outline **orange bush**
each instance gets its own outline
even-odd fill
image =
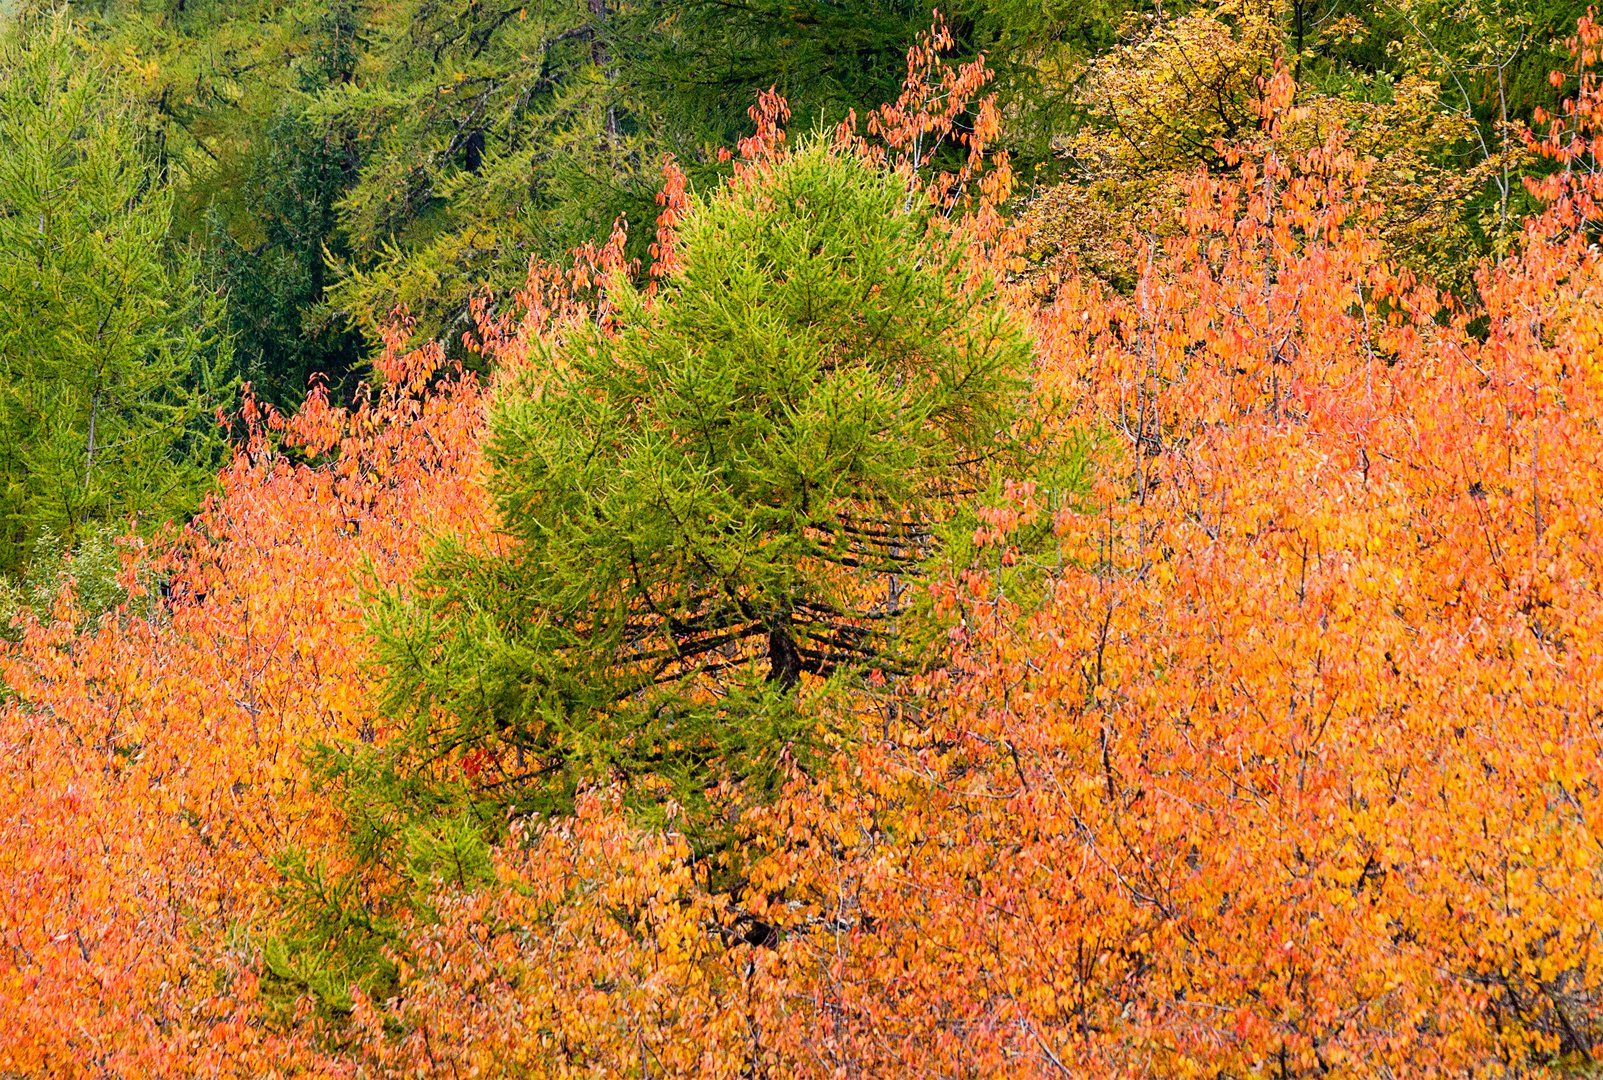
[[[364,566],[390,581],[409,572],[420,536],[443,523],[475,520],[481,496],[472,485],[480,392],[470,381],[453,381],[423,393],[428,357],[390,354],[385,388],[354,412],[330,408],[319,393],[282,429],[277,450],[260,429],[223,475],[220,492],[162,561],[170,573],[165,616],[156,622],[131,616],[75,631],[68,608],[50,625],[34,625],[6,656],[2,676],[12,695],[0,716],[0,881],[0,938],[7,946],[0,963],[0,1070],[33,1075],[263,1072],[283,1049],[260,1028],[255,964],[277,877],[272,860],[287,844],[322,845],[340,826],[309,784],[299,751],[314,735],[374,736],[356,585]],[[317,467],[292,463],[291,453],[332,460]]]
[[[1595,357],[1603,326],[1599,253],[1566,229],[1567,204],[1528,224],[1521,256],[1483,272],[1475,320],[1389,268],[1369,233],[1361,164],[1336,140],[1294,162],[1283,159],[1273,135],[1291,97],[1283,77],[1269,88],[1268,136],[1228,182],[1195,181],[1184,238],[1152,253],[1130,300],[1068,287],[1040,317],[1048,380],[1067,387],[1085,425],[1103,436],[1097,483],[1087,504],[1056,512],[1044,601],[1009,594],[1007,567],[1042,553],[1009,545],[1013,530],[1048,511],[1027,484],[985,529],[988,554],[947,587],[957,658],[927,688],[933,718],[911,749],[866,758],[856,801],[825,822],[843,842],[876,824],[840,872],[852,927],[816,958],[814,985],[833,995],[804,1042],[843,1074],[917,1074],[933,1059],[961,1075],[1483,1075],[1592,1056],[1603,1027],[1599,830],[1600,528],[1596,507],[1603,401]]]

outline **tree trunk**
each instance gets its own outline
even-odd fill
[[[780,625],[770,629],[769,650],[771,665],[768,681],[777,685],[784,690],[790,690],[799,684],[802,667],[802,659],[787,625]]]

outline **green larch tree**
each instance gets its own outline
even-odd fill
[[[375,596],[372,623],[392,727],[386,740],[318,748],[316,773],[333,785],[351,831],[353,863],[338,874],[295,850],[284,855],[289,918],[267,955],[274,978],[341,1008],[353,983],[382,995],[395,985],[393,915],[405,906],[427,918],[431,883],[442,868],[463,883],[493,875],[485,846],[513,815],[564,816],[582,789],[616,787],[644,821],[682,830],[715,888],[739,889],[743,810],[771,798],[792,767],[814,769],[834,739],[817,694],[841,694],[916,663],[898,631],[912,604],[908,587],[935,553],[940,527],[1015,449],[1034,349],[988,276],[975,271],[962,238],[896,175],[816,143],[693,202],[676,238],[677,267],[650,296],[619,275],[608,284],[613,323],[574,327],[503,384],[490,415],[487,480],[500,524],[493,542],[441,537],[413,582]]]
[[[196,287],[191,269],[164,261],[171,203],[142,147],[140,122],[104,68],[80,46],[65,15],[24,15],[0,38],[0,569],[16,568],[40,535],[51,534],[70,546],[97,524],[135,515],[154,521],[185,514],[212,479],[226,445],[213,414],[228,399],[227,344],[216,335],[217,306]]]
[[[561,811],[581,785],[619,783],[642,808],[672,799],[695,825],[715,788],[758,799],[781,777],[783,759],[808,761],[822,738],[802,685],[906,669],[896,632],[907,583],[931,554],[933,526],[979,486],[998,454],[1010,453],[1032,354],[1028,340],[947,223],[908,197],[903,180],[814,142],[752,181],[726,184],[695,202],[677,240],[681,265],[650,298],[622,279],[610,286],[618,328],[572,331],[498,396],[486,455],[504,543],[491,552],[457,540],[441,540],[412,589],[388,597],[375,618],[380,656],[389,670],[387,705],[403,728],[388,751],[404,773],[473,754],[499,797],[530,810]]]

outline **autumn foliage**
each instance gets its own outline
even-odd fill
[[[1070,277],[1046,299],[1019,282],[1005,288],[1033,331],[1042,452],[1086,455],[1072,484],[1043,469],[1002,477],[921,584],[943,651],[922,673],[818,697],[833,729],[855,732],[742,820],[749,863],[740,888],[714,887],[672,819],[646,823],[605,783],[581,791],[572,813],[512,819],[481,868],[381,866],[355,874],[341,795],[308,769],[309,745],[387,740],[364,606],[376,587],[404,587],[433,535],[474,536],[490,517],[480,442],[496,385],[445,366],[438,351],[386,353],[380,384],[351,410],[314,395],[294,417],[260,416],[212,502],[183,533],[129,557],[128,584],[164,583],[91,626],[74,617],[71,590],[4,655],[0,748],[0,1071],[29,1075],[325,1075],[1146,1077],[1525,1075],[1590,1063],[1603,1036],[1603,515],[1603,256],[1595,247],[1599,28],[1580,23],[1575,104],[1532,144],[1553,163],[1514,254],[1478,270],[1473,296],[1455,300],[1400,267],[1378,238],[1369,160],[1336,128],[1309,148],[1286,70],[1261,82],[1255,134],[1225,151],[1229,168],[1191,175],[1171,227],[1129,238],[1138,259],[1128,293]],[[999,227],[1006,165],[987,156],[984,108],[947,179],[928,179],[930,133],[952,135],[961,111],[932,114],[913,87],[863,135],[843,129],[833,153],[866,155],[966,222],[977,276],[1017,272],[1018,243]],[[514,319],[482,315],[480,346],[510,373],[604,308],[618,244],[572,275],[537,268]],[[321,885],[382,947],[390,972],[380,995],[298,979],[318,957],[284,957],[295,904]],[[737,183],[762,185],[767,162],[788,154],[770,101]],[[656,250],[668,281],[686,192],[673,173]],[[915,54],[954,93],[975,94],[983,77]],[[384,901],[401,873],[425,904]]]

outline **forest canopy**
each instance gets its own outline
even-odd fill
[[[585,0],[108,1],[0,11],[0,1016],[0,1074],[22,1076],[1234,1077],[1596,1076],[1603,1053],[1602,520],[1603,26],[1556,0],[1225,0],[1219,3]]]

